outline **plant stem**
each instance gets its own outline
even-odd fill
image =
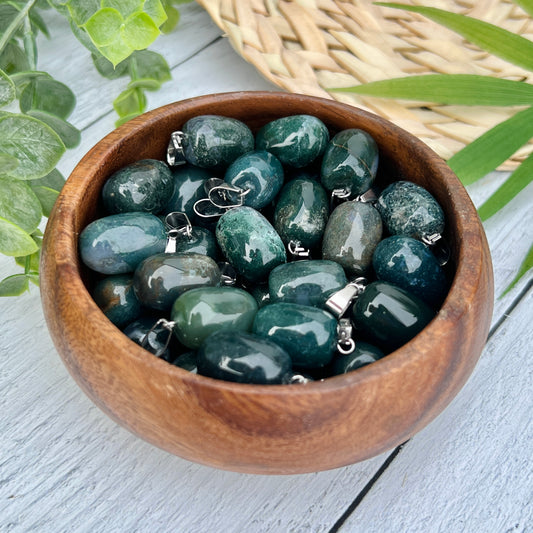
[[[7,44],[12,38],[15,34],[23,20],[27,15],[29,11],[34,4],[36,0],[29,0],[22,8],[3,34],[0,39],[0,52],[2,52]]]

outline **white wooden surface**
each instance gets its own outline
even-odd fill
[[[532,281],[530,275],[507,296],[496,301],[491,336],[473,376],[449,407],[432,423],[401,448],[359,464],[327,472],[297,476],[255,476],[219,471],[174,457],[134,437],[105,416],[78,388],[60,361],[46,330],[37,289],[17,299],[0,299],[0,532],[152,532],[167,531],[190,532],[519,532],[533,529],[533,492],[532,453],[533,449],[531,357],[532,353]],[[161,91],[149,95],[150,108],[191,96],[233,90],[275,89],[233,51],[204,11],[194,3],[181,8],[182,20],[179,30],[159,40],[155,49],[163,53],[172,67],[173,79]],[[114,126],[111,103],[124,82],[102,80],[93,69],[87,52],[75,41],[63,19],[51,12],[47,18],[53,35],[52,41],[42,43],[39,65],[73,88],[79,101],[71,121],[83,131],[81,146],[65,155],[59,168],[67,176],[81,156]],[[493,257],[497,296],[513,277],[532,237],[531,186],[503,211],[485,224]],[[477,206],[501,183],[502,175],[494,172],[469,190]],[[13,261],[0,257],[0,277],[14,272]]]

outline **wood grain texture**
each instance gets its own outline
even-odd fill
[[[296,473],[330,469],[366,459],[400,444],[433,419],[449,402],[466,381],[483,347],[492,312],[492,269],[484,233],[466,192],[442,160],[415,138],[381,118],[336,102],[296,95],[268,93],[237,93],[192,99],[164,107],[133,120],[98,143],[76,167],[59,198],[45,233],[42,267],[42,299],[51,335],[70,372],[89,396],[112,417],[143,438],[177,455],[219,468],[255,473]],[[163,158],[170,134],[191,117],[206,114],[222,114],[246,121],[253,131],[273,118],[305,112],[320,117],[333,131],[358,126],[372,134],[380,148],[382,165],[387,175],[411,179],[430,190],[445,209],[457,272],[449,296],[434,321],[418,337],[392,355],[357,372],[300,387],[251,386],[221,382],[185,372],[149,355],[122,335],[96,307],[81,279],[88,276],[79,263],[76,244],[79,233],[96,215],[100,190],[109,175],[134,160],[150,157]]]

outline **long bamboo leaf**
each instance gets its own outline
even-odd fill
[[[511,290],[518,282],[529,270],[533,268],[533,246],[531,246],[515,277],[504,291],[499,298],[501,298]]]
[[[478,75],[462,74],[429,74],[431,75],[412,76],[372,82],[353,87],[329,89],[338,92],[347,92],[389,98],[396,98],[434,102],[445,104],[498,106],[533,105],[533,85],[527,83]]]
[[[515,4],[519,5],[524,11],[533,17],[533,0],[513,0]]]
[[[478,210],[479,216],[483,221],[488,219],[503,207],[524,189],[527,185],[533,181],[533,152],[528,157],[490,197],[482,204]]]
[[[518,35],[481,20],[431,7],[406,5],[397,3],[390,3],[376,2],[377,5],[405,10],[421,14],[454,31],[481,48],[505,60],[529,70],[533,70],[533,42]]]
[[[533,106],[517,113],[510,118],[492,128],[463,148],[448,160],[448,164],[465,185],[469,185],[493,170],[505,161],[522,146],[528,142],[533,136]]]

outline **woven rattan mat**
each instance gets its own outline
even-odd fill
[[[367,82],[409,75],[436,73],[470,73],[533,82],[533,74],[478,49],[453,32],[417,14],[374,5],[371,0],[292,0],[197,0],[208,12],[217,25],[225,32],[235,50],[269,80],[288,91],[331,98],[369,110],[388,119],[419,137],[446,159],[493,126],[514,114],[517,108],[437,105],[420,102],[381,99],[343,93],[328,93],[327,88],[352,86]],[[506,0],[450,0],[428,1],[404,0],[404,3],[433,6],[482,19],[528,38],[533,39],[533,20],[518,6]],[[501,168],[512,169],[533,150],[532,141]]]

